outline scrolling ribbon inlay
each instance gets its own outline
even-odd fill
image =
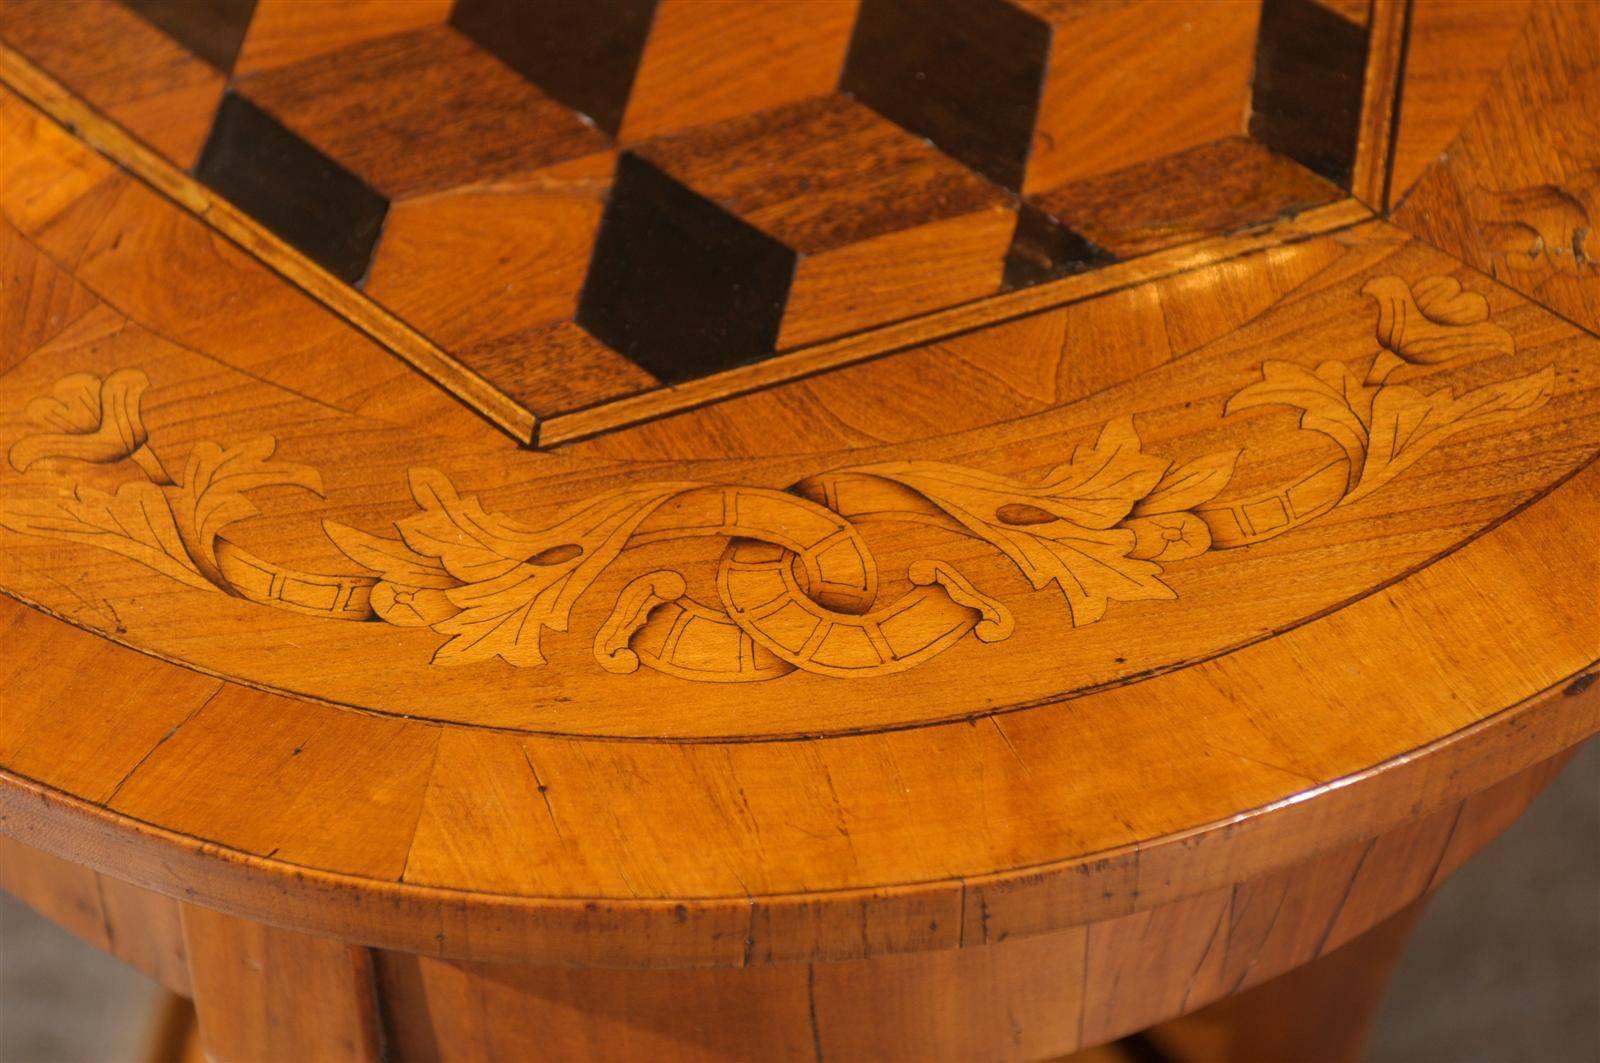
[[[1268,360],[1258,381],[1233,395],[1224,413],[1270,404],[1301,410],[1300,427],[1332,439],[1338,454],[1290,483],[1253,497],[1220,500],[1233,476],[1238,451],[1209,454],[1181,464],[1144,452],[1131,416],[1113,421],[1035,483],[956,465],[917,461],[866,464],[823,472],[784,489],[683,481],[634,485],[584,501],[542,527],[489,511],[436,470],[413,468],[408,481],[418,511],[395,522],[393,537],[326,521],[325,534],[368,575],[331,576],[288,570],[232,544],[224,529],[257,513],[249,492],[282,484],[322,493],[315,470],[271,460],[276,442],[265,435],[230,447],[197,443],[176,481],[150,449],[139,402],[149,380],[138,369],[68,376],[24,411],[41,430],[15,443],[8,456],[17,472],[48,475],[81,463],[131,463],[143,476],[108,494],[72,482],[54,500],[0,500],[0,527],[112,550],[182,583],[316,616],[431,629],[444,638],[432,661],[445,665],[500,660],[519,668],[542,665],[542,631],[566,631],[574,603],[629,546],[698,536],[726,540],[717,566],[715,607],[688,597],[682,573],[660,568],[629,581],[593,640],[598,666],[620,675],[646,668],[697,681],[757,682],[799,671],[838,677],[884,674],[913,667],[970,635],[982,642],[1004,641],[1014,629],[1013,614],[944,559],[918,559],[907,570],[911,590],[880,602],[878,564],[854,521],[888,517],[932,523],[988,544],[1008,558],[1036,589],[1059,592],[1075,626],[1095,623],[1114,602],[1173,599],[1164,565],[1274,537],[1382,487],[1452,433],[1525,414],[1550,400],[1554,368],[1455,395],[1388,382],[1399,367],[1513,351],[1511,334],[1489,320],[1487,301],[1449,277],[1380,277],[1361,289],[1378,304],[1378,352],[1363,378],[1336,360],[1314,367]]]

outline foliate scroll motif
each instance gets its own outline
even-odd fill
[[[1297,365],[1270,361],[1264,368],[1264,380],[1235,395],[1228,405],[1229,412],[1261,405],[1280,404],[1302,409],[1301,427],[1324,433],[1341,447],[1346,457],[1345,485],[1336,504],[1352,503],[1386,484],[1448,436],[1472,427],[1520,416],[1547,403],[1554,386],[1553,368],[1500,384],[1484,386],[1455,398],[1448,389],[1428,393],[1406,386],[1362,383],[1344,363],[1324,362],[1313,371]]]
[[[103,378],[78,373],[58,380],[50,395],[32,400],[23,412],[41,431],[23,438],[9,450],[8,461],[19,473],[63,462],[133,466],[140,478],[121,483],[112,493],[74,482],[50,499],[7,498],[0,505],[0,525],[16,532],[77,542],[116,552],[180,582],[303,612],[362,615],[369,578],[294,574],[233,545],[221,535],[228,526],[259,514],[248,493],[267,486],[296,486],[320,495],[322,482],[314,469],[272,460],[275,440],[265,435],[228,448],[207,441],[192,447],[181,476],[174,479],[151,449],[139,402],[150,381],[139,369],[121,369]]]
[[[1065,598],[1075,626],[1100,620],[1110,602],[1174,598],[1154,557],[1176,560],[1202,552],[1211,544],[1198,520],[1186,527],[1182,511],[1219,493],[1229,480],[1237,453],[1213,455],[1201,461],[1215,475],[1192,477],[1186,471],[1169,481],[1170,462],[1144,453],[1130,417],[1107,424],[1093,446],[1080,447],[1068,462],[1051,470],[1037,485],[962,467],[919,462],[870,465],[846,472],[890,480],[911,489],[957,521],[969,533],[992,544],[1011,559],[1037,590],[1054,586]],[[1133,522],[1134,510],[1146,506]]]
[[[536,530],[505,516],[486,512],[474,497],[459,495],[444,475],[430,469],[412,469],[410,487],[421,512],[396,523],[399,540],[382,538],[330,521],[324,527],[331,540],[353,560],[382,574],[370,597],[375,615],[397,626],[427,626],[450,638],[435,655],[435,663],[465,663],[500,658],[518,667],[545,663],[539,642],[541,629],[564,631],[573,602],[616,557],[640,522],[656,508],[688,485],[655,484],[613,493],[581,505],[549,528]]]
[[[1360,376],[1345,362],[1327,360],[1313,369],[1293,362],[1267,361],[1260,381],[1237,392],[1226,404],[1225,415],[1260,406],[1284,406],[1301,410],[1300,427],[1329,437],[1341,454],[1268,495],[1200,510],[1217,548],[1242,546],[1281,534],[1338,506],[1353,504],[1385,485],[1451,435],[1525,415],[1549,402],[1556,380],[1553,366],[1503,383],[1482,386],[1457,397],[1449,388],[1428,392],[1389,380],[1402,366],[1433,365],[1470,355],[1478,358],[1511,355],[1515,348],[1511,334],[1489,320],[1489,305],[1482,295],[1464,291],[1454,277],[1429,276],[1411,284],[1396,276],[1371,279],[1361,290],[1378,304],[1376,335],[1380,350]]]
[[[1343,362],[1327,361],[1312,370],[1296,364],[1267,361],[1261,381],[1237,393],[1227,404],[1227,412],[1263,405],[1284,405],[1302,409],[1301,427],[1327,435],[1340,447],[1345,459],[1345,483],[1336,504],[1351,504],[1387,483],[1450,435],[1475,427],[1518,417],[1546,404],[1553,392],[1555,379],[1553,366],[1510,381],[1480,387],[1457,397],[1448,388],[1429,392],[1387,381],[1403,365],[1435,364],[1470,354],[1477,356],[1511,355],[1515,347],[1509,332],[1488,321],[1488,304],[1482,295],[1464,291],[1453,277],[1428,277],[1411,286],[1394,276],[1370,280],[1361,290],[1379,304],[1377,337],[1382,349],[1362,380]]]
[[[10,462],[21,473],[71,462],[131,463],[142,475],[110,495],[77,485],[51,501],[0,501],[0,527],[109,548],[182,582],[313,615],[427,629],[444,638],[432,660],[445,665],[501,661],[520,668],[544,665],[543,635],[567,630],[574,603],[632,547],[672,540],[711,539],[723,542],[711,604],[690,596],[683,573],[657,568],[628,581],[592,641],[598,667],[622,676],[645,668],[697,682],[761,682],[799,671],[834,677],[881,675],[912,668],[968,637],[989,644],[1011,636],[1014,615],[947,560],[925,557],[908,565],[909,590],[883,601],[877,563],[858,526],[877,519],[928,523],[983,542],[1010,560],[1037,591],[1060,594],[1074,626],[1096,623],[1117,603],[1173,599],[1164,566],[1273,537],[1383,487],[1452,433],[1527,414],[1550,400],[1554,368],[1458,394],[1389,382],[1402,367],[1513,353],[1511,334],[1490,321],[1487,301],[1448,277],[1381,277],[1362,290],[1377,303],[1376,352],[1363,375],[1338,360],[1311,367],[1273,360],[1225,405],[1225,414],[1268,405],[1299,409],[1301,426],[1336,443],[1332,456],[1281,486],[1250,497],[1227,497],[1239,451],[1221,451],[1180,463],[1145,451],[1131,416],[1114,420],[1042,476],[1024,479],[958,465],[914,461],[865,464],[822,472],[784,489],[684,481],[635,484],[585,500],[537,526],[489,510],[435,469],[414,468],[408,479],[416,510],[383,535],[329,521],[323,527],[334,546],[372,575],[334,577],[288,571],[235,547],[222,532],[257,512],[246,494],[262,486],[292,485],[321,493],[314,471],[271,459],[275,444],[265,436],[230,448],[204,442],[192,447],[181,479],[173,480],[149,448],[138,400],[148,382],[138,370],[66,377],[25,411],[41,430],[12,447]]]
[[[1385,353],[1375,363],[1375,370],[1386,376],[1402,363],[1434,365],[1467,355],[1510,355],[1515,347],[1508,331],[1490,321],[1487,300],[1480,293],[1465,291],[1454,277],[1434,276],[1410,286],[1396,276],[1371,279],[1361,290],[1378,303],[1377,338]]]
[[[1495,266],[1522,273],[1548,268],[1560,274],[1575,277],[1595,277],[1600,270],[1600,236],[1595,233],[1594,217],[1600,216],[1600,167],[1584,168],[1562,184],[1535,185],[1502,192],[1479,187],[1472,190],[1471,203],[1475,216],[1483,219],[1483,234],[1491,250]]]
[[[124,368],[103,379],[88,373],[73,374],[58,380],[50,395],[37,397],[27,404],[24,414],[44,432],[23,438],[10,450],[9,459],[15,469],[24,472],[40,461],[53,457],[97,463],[111,463],[126,459],[136,460],[158,484],[172,482],[147,446],[148,434],[142,422],[140,402],[149,381],[143,372]]]

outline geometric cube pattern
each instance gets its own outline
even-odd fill
[[[200,180],[239,206],[343,280],[354,283],[365,275],[389,202],[357,176],[296,135],[250,98],[229,90],[224,96],[195,170]]]
[[[1359,107],[1367,28],[1336,0],[1167,0],[1160,4],[1093,5],[1047,0],[381,0],[0,0],[0,39],[334,274],[374,299],[540,419],[723,373],[870,328],[1338,199],[1354,150],[1353,127],[1325,128],[1326,95]],[[1137,84],[1140,98],[1110,95],[1116,84]]]
[[[1290,156],[1318,174],[1338,183],[1349,182],[1359,127],[1363,88],[1362,74],[1367,50],[1367,30],[1312,0],[1281,0],[1263,7],[1261,42],[1257,55],[1253,87],[1254,105],[1248,131],[1268,147]]]

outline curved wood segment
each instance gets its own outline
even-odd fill
[[[1220,233],[1285,222],[1334,200],[1385,151],[1357,122],[1389,111],[1396,64],[1387,2],[1380,29],[1307,0],[1238,3],[1198,0],[1146,10],[1014,0],[977,0],[934,14],[896,0],[719,1],[617,0],[603,18],[570,1],[328,5],[316,14],[245,0],[221,15],[120,0],[7,0],[0,8],[0,80],[242,243],[523,443],[550,444],[890,350],[897,322],[919,318],[928,329],[1008,292],[1067,279],[1102,292],[1125,282],[1108,266]],[[1314,111],[1337,97],[1341,116],[1330,144]],[[1237,135],[1247,100],[1269,152]],[[139,42],[139,52],[106,64],[120,41]],[[1331,62],[1306,44],[1339,39]]]
[[[817,1046],[836,1057],[908,1058],[980,1055],[1010,1059],[1064,1053],[1203,1005],[1228,992],[1224,1003],[1151,1033],[1158,1043],[1194,1049],[1196,1039],[1292,1044],[1291,1026],[1333,1006],[1340,1018],[1324,1047],[1359,1045],[1363,1031],[1353,1018],[1372,1003],[1329,984],[1310,995],[1293,987],[1331,975],[1379,990],[1388,970],[1368,954],[1402,943],[1386,926],[1414,917],[1422,902],[1405,900],[1433,887],[1518,815],[1560,768],[1558,757],[1379,839],[1352,843],[1231,888],[1083,928],[964,949],[935,958],[926,954],[716,970],[637,971],[461,963],[384,950],[355,950],[320,939],[216,916],[178,903],[7,842],[6,888],[70,928],[75,913],[105,911],[110,948],[139,965],[147,955],[175,954],[183,969],[185,943],[204,956],[194,966],[216,996],[200,1017],[217,1056],[326,1054],[369,1059],[379,1021],[385,1058],[477,1058],[537,1043],[570,1055],[608,1055],[622,1046],[671,1059],[735,1053],[757,1043],[766,1057],[813,1059]],[[169,909],[170,917],[139,923],[110,920],[112,898],[151,913]],[[294,1001],[295,1022],[266,1022],[262,1011],[279,1000]],[[1139,945],[1154,932],[1167,943],[1155,964]],[[1260,994],[1275,1000],[1264,1015],[1248,1005]],[[105,947],[94,922],[77,931]],[[308,982],[319,987],[312,1003],[300,992]],[[194,996],[184,968],[179,992]],[[721,1021],[705,1022],[708,1006]]]
[[[921,694],[979,674],[990,706],[1020,705],[1123,683],[1288,630],[1440,556],[1575,469],[1600,446],[1592,414],[1599,374],[1582,335],[1482,280],[1450,274],[1448,261],[1379,226],[1328,239],[1323,268],[1226,338],[1095,395],[998,426],[905,448],[656,469],[517,455],[497,471],[493,496],[472,494],[472,468],[491,469],[470,445],[367,425],[355,430],[385,441],[353,463],[332,409],[234,372],[241,408],[281,410],[269,434],[217,439],[178,406],[158,402],[155,381],[232,372],[139,326],[117,328],[109,344],[68,334],[32,355],[6,378],[7,529],[19,533],[14,591],[71,616],[84,606],[36,574],[62,564],[115,565],[125,582],[196,603],[118,636],[218,674],[375,711],[543,733],[721,737],[869,730],[967,714]],[[779,683],[723,684],[695,693],[690,714],[667,720],[646,709],[683,680],[648,669],[574,693],[570,684],[596,671],[593,645],[630,582],[662,567],[680,575],[691,599],[731,619],[724,638],[737,661],[741,634],[800,671]],[[803,599],[827,611],[886,608],[920,582],[951,606],[885,628],[826,622]],[[746,537],[772,543],[778,579],[795,549],[807,582],[765,593],[732,572]],[[788,688],[848,674],[862,687],[850,701],[796,697]],[[766,514],[700,517],[694,499],[770,499]],[[1204,313],[1204,290],[1176,288],[1162,318]],[[261,643],[232,639],[222,617],[276,633]],[[1316,554],[1356,540],[1371,547],[1330,568]],[[337,668],[338,660],[381,653],[387,671]],[[79,584],[129,617],[141,603]],[[919,685],[900,685],[889,662],[915,660]],[[1065,335],[1060,358],[1093,359],[1096,350]],[[1291,535],[1301,548],[1237,554]],[[449,696],[465,674],[476,691],[468,703]],[[1320,564],[1314,585],[1294,579]]]
[[[1426,794],[1469,795],[1509,764],[1546,758],[1597,727],[1594,697],[1561,674],[1516,680],[1528,694],[1556,682],[1560,687],[1525,708],[1546,722],[1509,729],[1493,719],[1494,706],[1520,696],[1497,684],[1468,695],[1462,677],[1504,683],[1552,646],[1570,645],[1578,670],[1597,657],[1592,627],[1554,615],[1508,639],[1501,620],[1510,596],[1526,592],[1585,609],[1597,580],[1592,552],[1577,544],[1531,573],[1518,561],[1521,545],[1545,540],[1544,528],[1586,527],[1594,499],[1592,468],[1492,533],[1395,587],[1290,634],[1211,663],[1069,703],[996,718],[983,729],[966,723],[816,742],[711,746],[536,740],[393,721],[385,740],[370,734],[353,760],[351,739],[370,717],[245,691],[211,701],[135,770],[110,807],[145,820],[158,813],[174,829],[291,864],[203,855],[171,871],[173,837],[135,846],[112,859],[152,886],[205,879],[211,900],[261,918],[281,889],[249,901],[258,871],[297,864],[380,879],[541,897],[492,918],[501,947],[551,955],[548,934],[589,924],[589,909],[556,901],[561,892],[615,897],[612,918],[665,924],[650,949],[736,962],[748,939],[774,955],[807,954],[804,912],[861,905],[853,893],[809,893],[872,886],[875,952],[1024,934],[1202,889],[1207,872],[1235,876],[1398,821]],[[363,909],[340,878],[292,876],[308,900],[301,919],[333,904],[342,933]],[[1318,650],[1363,644],[1377,630],[1389,652],[1340,677],[1307,671]],[[406,893],[417,905],[415,930],[424,940],[468,913],[446,894]],[[1342,721],[1346,752],[1285,760],[1285,740]],[[359,816],[323,817],[318,786],[349,787],[364,779]],[[673,824],[691,822],[716,844],[719,866],[669,844]],[[1446,707],[1448,729],[1470,728],[1438,753],[1414,754],[1442,722],[1422,707]],[[7,817],[46,846],[52,832],[27,797]],[[235,741],[247,719],[275,720],[272,746],[248,751]],[[1140,810],[1151,764],[1162,764],[1163,791],[1183,802]],[[1385,661],[1409,670],[1411,695],[1396,702],[1380,678]],[[1273,703],[1296,707],[1279,738],[1260,732]],[[1376,761],[1411,756],[1357,784],[1327,785]],[[1420,620],[1462,603],[1465,586],[1473,612],[1455,611],[1448,630],[1428,629]],[[788,824],[785,849],[771,848],[758,825],[771,816]],[[991,811],[1007,791],[1014,818],[1004,835],[992,833]],[[693,901],[704,916],[684,923],[672,899],[720,895],[728,902]],[[594,779],[638,779],[643,788],[593,793]],[[783,780],[748,812],[753,779]],[[52,743],[50,717],[34,713],[34,742]],[[902,840],[932,831],[942,844],[907,851]],[[1213,866],[1195,854],[1204,838],[1227,856]],[[630,938],[605,936],[583,948],[630,949]],[[506,851],[546,853],[539,862],[505,864]],[[1361,746],[1351,748],[1351,706],[1360,704]],[[898,799],[880,792],[877,779],[892,766]],[[47,635],[54,623],[21,610],[17,616]],[[482,927],[467,932],[475,949],[492,948]],[[984,869],[1003,859],[1017,870],[990,877]],[[1236,802],[1271,814],[1237,818]],[[953,776],[943,768],[954,758],[973,767]],[[791,894],[752,905],[745,894]],[[1200,756],[1162,748],[1174,738]],[[1467,664],[1500,661],[1492,676]],[[215,764],[217,776],[195,774],[194,764]],[[396,764],[424,773],[396,777]],[[1119,721],[1148,720],[1133,733]]]
[[[738,1054],[753,1044],[774,1058],[854,1057],[922,1059],[979,1055],[1010,1060],[1065,1053],[1201,1007],[1194,1017],[1152,1032],[1158,1043],[1196,1049],[1195,1038],[1294,1043],[1284,1024],[1310,1021],[1331,1007],[1341,1014],[1336,1035],[1318,1047],[1360,1046],[1361,1022],[1388,971],[1370,953],[1399,946],[1389,925],[1414,917],[1427,892],[1516,817],[1561,767],[1561,756],[1381,836],[1349,843],[1234,886],[1082,927],[941,952],[735,968],[661,971],[472,963],[392,951],[351,949],[335,942],[232,920],[185,905],[183,927],[145,928],[144,938],[201,953],[197,974],[219,994],[200,1017],[224,1055],[247,1055],[264,1045],[273,1053],[370,1058],[377,1019],[387,1058],[480,1058],[538,1042],[572,1055],[606,1055],[622,1047],[672,1059]],[[41,853],[13,845],[14,862],[43,879],[54,863]],[[266,1023],[262,1007],[278,1000],[302,1000],[293,1022]],[[1339,980],[1308,995],[1294,986],[1334,973]],[[49,895],[23,885],[21,895],[49,911]],[[1275,1002],[1264,1015],[1247,1005],[1261,995]],[[104,879],[102,887],[140,895],[143,891]],[[321,990],[307,1001],[297,990],[309,983]],[[1164,943],[1160,951],[1141,946],[1154,936]],[[248,991],[218,984],[243,978]]]
[[[616,0],[607,19],[570,0],[221,5],[201,23],[139,0],[1,0],[0,217],[0,813],[6,887],[197,1001],[203,1039],[217,1056],[513,1056],[535,1042],[573,1054],[1042,1058],[1125,1036],[1288,973],[1339,971],[1516,815],[1600,721],[1600,350],[1590,243],[1600,34],[1593,5],[1534,2],[1469,31],[1443,1],[1139,5],[973,0],[931,12],[901,1]],[[1391,220],[1365,208],[1425,169]],[[118,32],[149,49],[103,68]],[[1490,58],[1440,73],[1469,44]],[[1147,124],[1137,100],[1172,101]]]
[[[1600,214],[1600,105],[1600,10],[1587,3],[1534,4],[1507,59],[1445,154],[1426,171],[1395,213],[1396,221],[1438,247],[1528,295],[1593,333],[1600,331],[1600,254],[1590,238]]]
[[[1411,0],[1406,38],[1406,59],[1403,72],[1404,97],[1399,110],[1386,208],[1400,204],[1423,174],[1450,145],[1479,104],[1527,20],[1533,0]]]

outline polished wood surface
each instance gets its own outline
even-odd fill
[[[192,999],[210,1058],[1051,1058],[1139,1033],[1193,1059],[1285,1051],[1295,1029],[1327,1059],[1359,1052],[1312,1021],[1331,1006],[1362,1030],[1406,921],[1444,878],[1511,821],[1600,721],[1600,279],[1586,233],[1599,158],[1600,8],[1582,3],[1497,4],[1480,25],[1447,1],[1229,4],[622,2],[599,23],[588,5],[540,0],[559,29],[538,33],[502,2],[197,5],[0,3],[0,464],[0,817],[6,888]]]
[[[1247,882],[1085,927],[942,952],[829,962],[661,971],[474,963],[385,950],[366,950],[230,918],[148,893],[149,905],[170,908],[172,918],[120,928],[130,939],[117,953],[157,976],[132,956],[189,948],[195,974],[202,1024],[212,1029],[211,1058],[379,1058],[374,1023],[380,1021],[389,1059],[518,1058],[536,1050],[549,1058],[705,1058],[824,1059],[1033,1058],[1112,1041],[1156,1024],[1147,1036],[1179,1059],[1357,1058],[1367,1022],[1406,931],[1428,893],[1518,815],[1562,766],[1558,757],[1379,838],[1351,843]],[[143,891],[10,843],[6,888],[92,941],[99,926],[97,890]]]

